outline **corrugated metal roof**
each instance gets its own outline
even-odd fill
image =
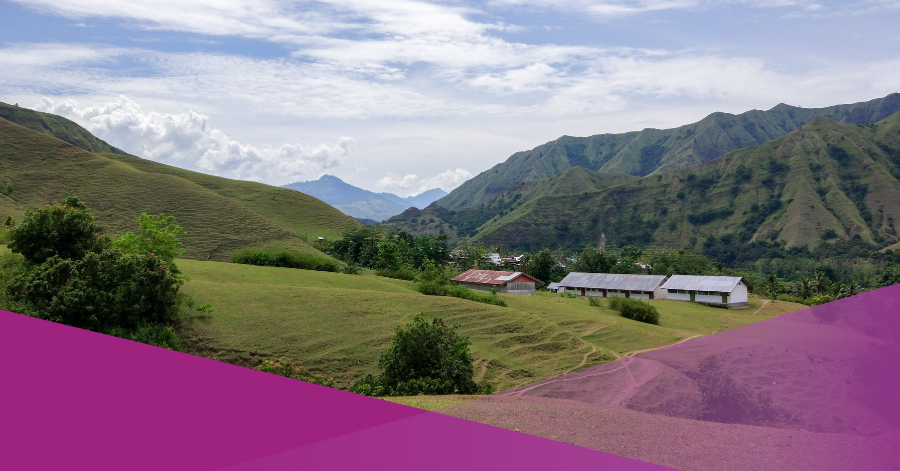
[[[559,287],[559,283],[550,283],[547,287],[547,289],[551,290],[558,289]]]
[[[558,285],[569,288],[587,288],[617,290],[640,291],[652,291],[659,287],[661,283],[667,279],[665,275],[610,274],[606,273],[589,273],[571,272]]]
[[[661,288],[670,289],[697,291],[730,292],[742,281],[743,277],[712,276],[678,275],[672,275]]]
[[[534,281],[539,282],[541,281],[524,273],[507,271],[477,270],[472,269],[467,271],[460,275],[452,279],[452,281],[467,283],[491,285],[503,285],[519,277],[525,277]]]

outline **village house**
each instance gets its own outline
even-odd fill
[[[743,277],[712,276],[673,275],[662,286],[668,293],[668,299],[695,302],[711,305],[732,308],[742,308],[748,306],[748,289],[752,287]]]
[[[557,293],[559,289],[559,283],[553,282],[555,283],[550,283],[547,287],[548,290],[554,293]]]
[[[519,294],[535,294],[536,283],[542,283],[541,281],[524,273],[507,271],[477,270],[471,269],[452,279],[454,281],[465,287],[472,289],[490,291],[493,287],[498,293]]]
[[[581,296],[606,297],[623,297],[637,299],[666,299],[666,291],[661,287],[666,279],[665,275],[612,274],[604,273],[591,273],[571,272],[559,284],[558,293],[569,293]]]

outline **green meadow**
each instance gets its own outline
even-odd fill
[[[588,300],[545,293],[535,296],[502,295],[510,306],[502,307],[447,297],[426,296],[416,291],[414,283],[369,275],[355,275],[180,259],[179,266],[191,278],[182,290],[199,302],[212,302],[215,310],[210,314],[194,314],[185,319],[181,332],[189,353],[245,366],[254,366],[264,359],[285,357],[301,364],[312,372],[335,378],[338,387],[348,387],[355,379],[377,370],[378,356],[389,344],[396,326],[405,324],[419,313],[442,318],[471,340],[476,381],[490,380],[500,391],[692,338],[750,323],[806,307],[786,302],[766,303],[752,297],[750,309],[726,310],[684,302],[660,300],[650,301],[662,314],[659,327],[622,318],[613,310],[589,305]]]

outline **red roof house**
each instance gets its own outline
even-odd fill
[[[499,293],[520,294],[535,294],[535,283],[542,283],[541,281],[531,276],[521,272],[482,270],[477,270],[471,269],[451,280],[469,288],[488,291],[495,288]]]

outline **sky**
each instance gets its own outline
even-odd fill
[[[111,144],[145,159],[225,177],[281,185],[332,174],[362,188],[408,196],[439,186],[446,192],[513,155],[564,135],[581,136],[677,126],[694,122],[715,111],[738,113],[752,109],[768,109],[780,103],[809,107],[868,101],[900,90],[900,0],[492,0],[488,1],[346,0],[300,1],[259,0],[0,0],[0,101],[69,117]]]

